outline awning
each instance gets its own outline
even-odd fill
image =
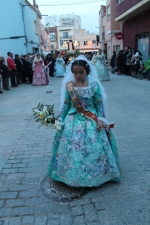
[[[91,50],[78,50],[81,52],[97,52],[99,50],[97,49],[91,49],[93,50],[89,49]]]

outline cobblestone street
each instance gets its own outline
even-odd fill
[[[36,107],[38,103],[55,104],[55,111],[58,112],[59,107],[61,78],[50,78],[50,87],[37,87],[29,85],[21,85],[0,95],[0,199],[0,225],[101,225],[150,225],[150,133],[149,129],[150,125],[150,82],[147,80],[138,80],[127,76],[112,74],[111,81],[102,82],[107,94],[107,99],[108,117],[110,122],[115,121],[115,126],[114,133],[118,144],[120,163],[121,183],[108,183],[98,188],[93,188],[85,195],[81,199],[75,200],[69,203],[59,203],[47,200],[41,196],[38,187],[40,179],[47,174],[50,159],[52,142],[56,131],[45,127],[39,127],[39,123],[36,123],[32,114],[32,108]],[[51,93],[45,93],[50,90],[54,92]]]

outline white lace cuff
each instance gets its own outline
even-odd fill
[[[102,122],[104,126],[109,125],[109,122],[103,117],[98,117],[98,121],[99,120]]]
[[[60,117],[59,116],[57,120],[60,122],[62,122],[64,120]]]

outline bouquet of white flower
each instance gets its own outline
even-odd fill
[[[37,107],[32,109],[33,113],[34,117],[35,115],[36,122],[41,122],[41,125],[51,126],[52,125],[54,126],[52,127],[58,130],[61,130],[63,128],[64,124],[56,120],[55,116],[54,115],[54,105],[47,105],[41,104],[39,103]]]

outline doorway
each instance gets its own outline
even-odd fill
[[[138,35],[137,40],[138,38],[137,44],[138,44],[137,48],[139,52],[140,50],[141,54],[142,52],[143,58],[142,62],[145,63],[146,63],[147,59],[148,61],[149,55],[148,53],[149,49],[149,34],[147,33],[143,34]]]

